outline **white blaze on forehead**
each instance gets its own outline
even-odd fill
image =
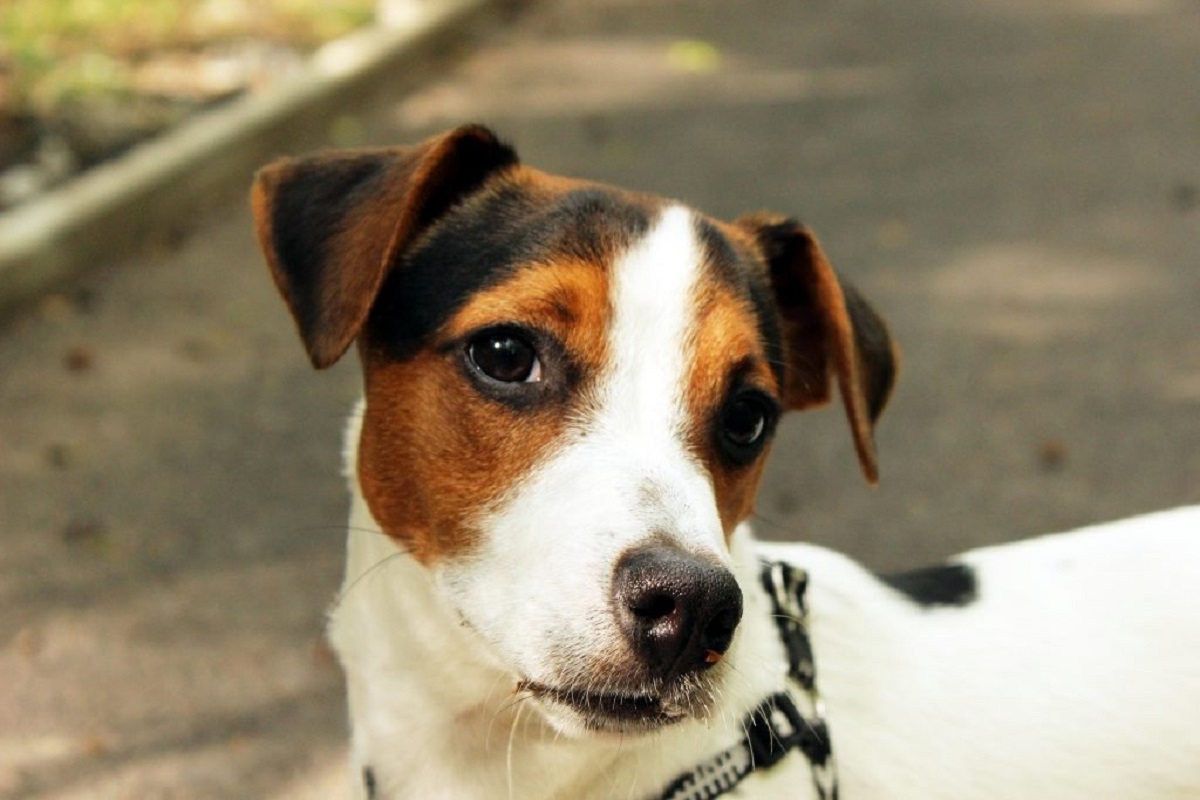
[[[613,314],[609,335],[611,370],[602,383],[600,423],[619,428],[608,432],[645,442],[650,447],[660,446],[664,436],[678,440],[685,427],[685,398],[687,355],[695,323],[694,288],[700,274],[702,255],[691,213],[684,207],[672,206],[665,209],[646,235],[614,264],[611,294]]]

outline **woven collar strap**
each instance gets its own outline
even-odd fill
[[[807,587],[807,574],[799,568],[782,562],[764,562],[760,574],[763,587],[772,601],[774,619],[788,658],[788,674],[808,693],[815,693],[815,664],[810,643],[805,628],[807,613],[805,598]]]
[[[831,757],[828,734],[823,723],[817,724],[805,719],[790,696],[784,691],[769,697],[747,717],[744,723],[745,733],[743,741],[700,764],[691,771],[678,777],[662,794],[662,800],[712,800],[731,790],[754,771],[769,769],[795,749],[799,749],[815,767],[827,767]],[[835,800],[836,788],[833,794],[821,794],[822,800]]]
[[[787,691],[771,694],[743,720],[744,739],[675,779],[660,796],[662,800],[712,800],[730,791],[756,770],[768,770],[794,750],[799,750],[810,763],[815,791],[819,800],[837,800],[838,791],[829,733],[815,682],[815,666],[810,643],[804,626],[806,614],[804,599],[808,578],[802,569],[780,562],[764,562],[761,575],[763,587],[772,601],[774,618],[788,658],[789,676],[799,684],[809,713],[803,713]]]

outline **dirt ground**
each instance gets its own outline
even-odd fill
[[[1183,0],[1024,0],[798,3],[781,0],[546,0],[466,49],[461,62],[413,95],[383,97],[356,120],[370,142],[408,141],[469,118],[492,123],[537,166],[676,196],[720,216],[766,207],[799,215],[820,234],[834,262],[885,314],[906,356],[899,389],[878,433],[883,484],[872,491],[858,478],[845,424],[832,408],[788,421],[759,501],[759,528],[766,536],[818,540],[884,569],[917,564],[967,548],[1200,499],[1200,103],[1200,16]],[[254,244],[246,203],[238,196],[173,247],[135,255],[8,319],[0,333],[0,799],[333,797],[346,730],[339,676],[321,641],[322,617],[341,573],[345,500],[338,462],[340,428],[358,385],[350,359],[324,375],[311,373]]]

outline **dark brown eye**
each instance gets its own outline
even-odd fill
[[[732,398],[721,411],[718,423],[718,439],[727,456],[737,464],[748,464],[760,453],[778,413],[774,404],[756,392],[745,392]]]
[[[500,383],[533,383],[541,380],[541,364],[532,345],[519,335],[506,331],[492,331],[480,335],[468,343],[467,354],[474,366],[487,377]]]
[[[766,428],[766,410],[760,402],[750,398],[738,398],[726,408],[722,421],[724,433],[731,443],[744,447],[752,445],[762,437]]]

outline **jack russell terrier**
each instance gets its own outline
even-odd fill
[[[777,421],[783,412],[827,402],[835,380],[865,476],[877,478],[872,429],[890,394],[897,362],[886,326],[864,298],[833,271],[812,233],[788,218],[760,213],[723,223],[669,200],[535,171],[484,127],[466,126],[411,147],[335,152],[276,162],[257,174],[252,199],[262,249],[314,366],[328,367],[356,342],[366,397],[352,418],[346,448],[352,503],[345,583],[331,614],[330,637],[347,674],[356,798],[683,799],[719,797],[868,800],[1192,800],[1200,799],[1200,505],[966,554],[946,564],[884,579],[824,548],[756,543],[747,523]]]

